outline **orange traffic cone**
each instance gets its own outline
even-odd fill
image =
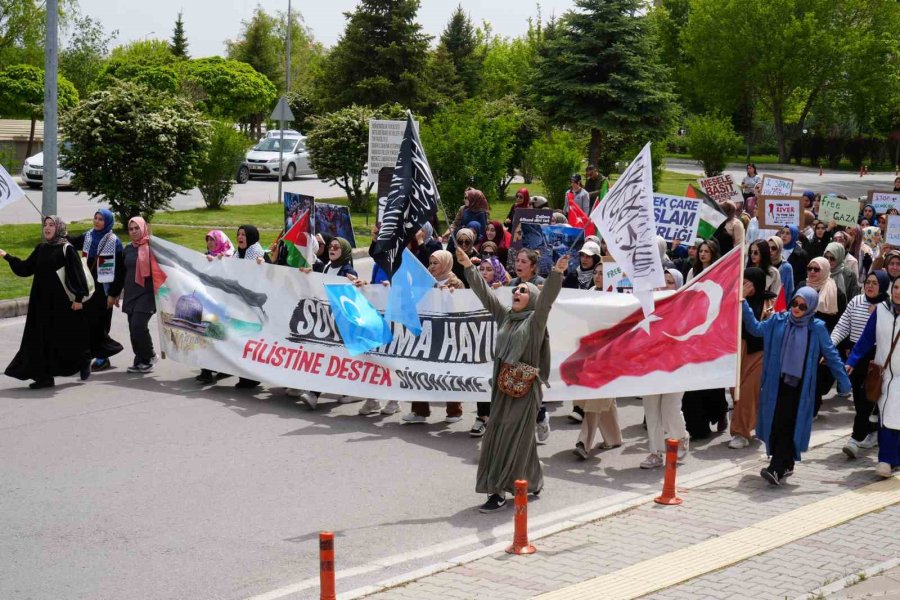
[[[677,497],[675,484],[677,456],[679,441],[675,439],[666,439],[666,459],[664,481],[662,495],[653,499],[657,503],[667,505],[678,505],[682,504],[682,500]]]
[[[524,554],[531,554],[536,552],[536,548],[529,544],[527,530],[527,494],[528,482],[525,480],[515,480],[515,496],[514,539],[512,545],[506,549],[507,553],[515,554],[519,555]]]
[[[334,532],[321,532],[319,536],[320,554],[320,600],[336,600],[335,581],[334,550]]]

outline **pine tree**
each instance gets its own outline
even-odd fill
[[[468,97],[476,95],[480,79],[483,56],[479,49],[475,27],[460,5],[455,10],[443,33],[441,34],[439,47],[447,52],[464,87]]]
[[[541,48],[531,94],[535,104],[557,123],[589,127],[591,132],[590,161],[596,164],[604,150],[605,139],[626,137],[636,142],[650,138],[659,139],[667,132],[674,102],[668,70],[659,62],[643,11],[644,3],[639,0],[575,0],[576,10],[566,12],[559,22],[546,28],[544,44]]]
[[[184,25],[182,16],[182,12],[179,12],[175,24],[173,32],[172,41],[170,45],[171,51],[173,55],[180,59],[189,59],[187,38],[184,29]]]
[[[333,109],[355,104],[373,106],[396,102],[408,108],[417,108],[422,92],[420,81],[426,65],[430,36],[423,33],[421,25],[416,20],[420,0],[360,0],[356,10],[345,14],[348,20],[344,33],[327,58],[317,87],[327,106]]]

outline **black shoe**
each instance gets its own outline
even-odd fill
[[[37,380],[28,385],[30,389],[41,389],[45,388],[54,387],[55,383],[53,378],[48,378],[50,379]]]
[[[202,369],[199,375],[194,378],[197,382],[205,384],[212,384],[215,380],[212,370]]]
[[[217,382],[218,381],[219,381],[232,377],[232,375],[226,373],[218,372],[215,377]]]
[[[504,496],[502,496],[495,494],[491,494],[488,499],[488,501],[479,508],[479,512],[484,513],[489,513],[498,511],[504,508],[507,502]]]
[[[542,492],[542,488],[535,491],[529,493],[536,498],[540,496]]]
[[[480,418],[476,418],[471,429],[470,428],[469,435],[472,437],[482,437],[486,430],[486,424],[485,420]]]
[[[760,472],[760,476],[770,484],[774,486],[778,486],[781,485],[781,479],[776,472],[768,468],[763,468]]]
[[[717,425],[717,432],[720,433],[726,431],[728,427],[728,421],[727,412],[719,418]]]
[[[237,389],[252,389],[258,387],[260,384],[260,382],[243,378],[239,378],[239,381],[233,386]]]
[[[90,362],[80,369],[80,380],[84,381],[88,380],[91,374],[91,367]]]
[[[582,461],[587,460],[588,454],[583,443],[583,442],[578,441],[575,446],[572,452],[576,456]]]

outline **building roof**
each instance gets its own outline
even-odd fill
[[[0,119],[0,141],[27,141],[29,137],[31,124],[32,123],[28,120]],[[34,137],[35,141],[43,141],[43,121],[37,121],[35,125],[35,130]]]

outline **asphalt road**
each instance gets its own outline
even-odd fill
[[[511,539],[512,509],[488,516],[476,512],[484,498],[473,491],[479,443],[466,434],[475,414],[470,405],[462,422],[446,426],[438,407],[426,425],[403,425],[398,416],[364,418],[355,414],[360,404],[341,405],[325,397],[315,412],[295,403],[276,388],[247,393],[232,388],[233,378],[204,389],[193,380],[196,371],[164,359],[152,375],[129,375],[123,370],[132,357],[126,352],[112,359],[116,367],[82,383],[73,378],[59,379],[56,389],[33,391],[17,380],[0,376],[0,598],[7,600],[113,600],[318,598],[317,531],[335,530],[339,592],[354,589]],[[568,404],[553,407],[550,443],[539,450],[546,474],[545,493],[529,507],[531,531],[577,519],[596,510],[660,491],[662,472],[637,468],[647,451],[639,401],[620,400],[620,418],[627,444],[583,463],[570,454],[579,428],[567,421]],[[733,469],[740,461],[759,462],[759,446],[743,451],[727,450],[725,434],[694,446],[690,459],[679,469],[680,482]],[[25,317],[0,321],[0,365],[9,364],[21,337]],[[849,407],[834,400],[827,402],[815,429],[829,431],[850,426]],[[113,336],[129,347],[124,315],[115,313]]]

